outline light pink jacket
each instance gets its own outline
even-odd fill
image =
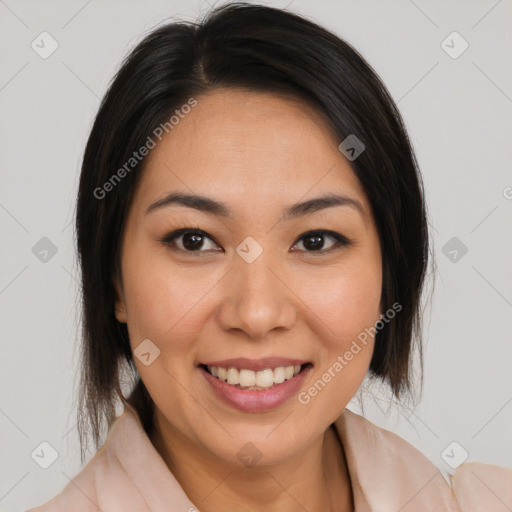
[[[366,419],[346,409],[335,422],[336,429],[345,449],[357,512],[452,512],[512,512],[512,469],[479,463],[463,463],[450,478],[451,486],[447,484],[440,472],[423,454],[406,441],[393,433],[378,427]],[[125,409],[124,413],[114,422],[106,443],[61,493],[46,503],[27,512],[196,512],[199,511],[189,499],[152,444],[145,432],[136,413],[130,409]]]

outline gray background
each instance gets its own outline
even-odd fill
[[[399,434],[421,450],[446,475],[454,471],[446,461],[458,461],[467,450],[469,459],[512,467],[511,315],[512,311],[512,175],[511,171],[512,75],[510,68],[512,48],[512,4],[511,0],[441,1],[410,0],[345,2],[293,0],[266,3],[300,12],[329,28],[358,48],[385,82],[399,106],[416,149],[426,185],[437,264],[436,279],[425,350],[424,394],[415,408],[406,404],[389,406],[389,392],[376,386],[365,392],[365,415],[373,422]],[[0,411],[0,510],[20,510],[43,503],[59,492],[80,469],[75,420],[75,376],[77,372],[78,275],[74,254],[72,223],[80,160],[98,103],[122,58],[148,31],[171,17],[192,20],[210,8],[206,1],[45,1],[0,0],[0,110],[1,114],[0,153],[1,168],[0,219],[2,242],[0,257],[1,380]],[[60,455],[48,469],[42,469],[30,456],[43,440],[51,444]],[[50,33],[60,46],[45,60],[30,45],[44,30]],[[451,58],[441,44],[455,30],[470,44],[459,58]],[[46,236],[58,250],[43,261],[31,249]],[[461,40],[447,39],[452,54],[462,49]],[[357,400],[350,407],[359,412]],[[457,445],[442,453],[455,440]],[[461,243],[468,249],[462,256]]]

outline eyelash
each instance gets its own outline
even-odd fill
[[[329,236],[335,240],[335,244],[330,249],[312,250],[304,250],[298,251],[314,254],[326,254],[350,245],[352,242],[338,233],[332,231],[319,229],[321,230],[311,230],[301,235],[294,244],[294,246],[302,240],[315,235]],[[202,250],[192,251],[173,247],[175,239],[185,234],[195,234],[209,239],[218,245],[214,239],[204,231],[200,229],[183,228],[174,231],[166,235],[160,242],[169,247],[173,250],[178,252],[182,252],[190,254],[194,254],[208,252],[208,250]]]

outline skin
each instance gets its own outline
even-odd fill
[[[155,403],[155,430],[150,439],[192,502],[203,512],[232,510],[276,512],[312,510],[353,511],[353,498],[343,448],[331,426],[354,395],[367,372],[373,351],[373,339],[305,406],[294,397],[276,409],[259,413],[242,412],[219,400],[196,365],[200,362],[238,357],[257,359],[268,356],[297,357],[315,365],[300,391],[307,390],[347,350],[360,332],[378,322],[381,312],[382,267],[379,240],[370,204],[356,175],[337,147],[340,142],[320,113],[299,100],[261,92],[221,89],[196,98],[199,103],[151,151],[129,212],[122,245],[120,282],[116,281],[116,318],[127,323],[132,351],[147,337],[160,349],[160,355],[147,367],[134,357],[140,375]],[[172,191],[200,194],[225,203],[234,215],[224,218],[176,204],[144,214],[147,207]],[[343,194],[360,202],[364,212],[349,206],[334,206],[287,220],[280,220],[284,207],[329,193]],[[208,233],[198,251],[185,250],[183,235],[166,245],[160,241],[171,232],[181,228],[200,229]],[[327,234],[316,250],[310,239],[301,238],[306,231],[327,229],[347,237],[352,243],[337,247],[334,239]],[[250,265],[236,253],[237,246],[250,235],[264,250]],[[263,456],[255,466],[245,467],[236,454],[247,442],[254,444]]]

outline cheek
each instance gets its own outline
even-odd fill
[[[192,317],[199,318],[203,309],[208,306],[217,294],[216,286],[220,284],[224,272],[207,265],[191,267],[184,265],[171,265],[164,251],[157,255],[148,251],[133,252],[123,263],[127,310],[131,322],[143,337],[161,337],[173,330],[179,331],[189,324]],[[294,274],[292,270],[286,278],[303,304],[343,340],[358,330],[374,324],[379,315],[382,280],[379,261],[369,258],[367,254],[357,254],[340,264],[329,267],[312,266],[306,271],[302,268]]]
[[[165,248],[145,247],[141,244],[138,249],[128,254],[123,262],[125,298],[128,315],[128,326],[132,348],[136,347],[143,340],[147,338],[153,341],[161,350],[162,360],[167,360],[171,366],[178,367],[177,361],[181,359],[180,365],[193,361],[194,355],[190,345],[200,336],[216,299],[216,286],[226,270],[214,271],[211,265],[181,265],[172,262]]]
[[[297,397],[307,422],[313,424],[320,418],[328,417],[328,422],[334,421],[356,393],[368,370],[373,352],[374,342],[372,329],[380,316],[381,274],[378,267],[347,265],[343,270],[322,281],[317,281],[317,286],[309,290],[306,302],[327,328],[321,328],[317,333],[320,341],[318,355],[319,359],[314,376],[303,391]]]
[[[379,267],[354,264],[341,267],[323,275],[317,275],[313,278],[303,280],[302,293],[305,298],[305,302],[311,309],[330,329],[338,343],[348,341],[367,327],[375,324],[379,317],[382,280]]]
[[[127,309],[129,313],[129,322],[137,330],[139,335],[161,339],[179,329],[179,327],[185,324],[184,320],[192,311],[204,293],[204,286],[179,271],[170,272],[165,269],[159,269],[158,265],[154,265],[145,272],[128,281],[126,285]]]

